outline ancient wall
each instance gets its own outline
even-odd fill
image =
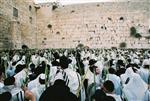
[[[35,5],[31,0],[0,0],[0,49],[19,48],[25,43],[30,48],[72,48],[76,47],[80,43],[81,43],[92,48],[104,48],[119,47],[119,43],[126,42],[127,44],[127,48],[150,48],[150,39],[144,37],[150,35],[148,31],[150,28],[150,4],[149,0],[128,0],[128,2],[105,2],[99,3],[81,4],[58,6],[54,7],[52,3],[39,4]],[[141,39],[137,38],[130,37],[130,27],[135,27],[139,33],[143,36]]]
[[[149,39],[144,38],[144,37],[140,39],[131,37],[130,34],[130,29],[133,25],[137,30],[139,34],[140,33],[144,36],[148,36],[149,22],[149,18],[150,20],[149,13],[149,7],[150,3],[147,1],[142,2],[110,2],[100,3],[71,5],[61,6],[57,8],[54,10],[50,7],[45,4],[45,6],[40,4],[40,8],[38,12],[38,21],[37,19],[38,30],[37,35],[38,33],[38,47],[41,48],[49,48],[47,47],[56,48],[71,48],[75,47],[80,43],[82,43],[92,48],[104,48],[119,47],[120,42],[126,42],[127,44],[127,48],[149,48],[150,44],[149,43]],[[45,10],[49,10],[50,11],[46,13],[44,14],[40,12]],[[50,27],[47,26],[50,25]]]
[[[29,46],[30,47],[35,48],[36,46],[36,39],[35,41],[36,33],[36,9],[34,8],[32,0],[0,0],[0,49],[4,49],[21,48],[22,45],[25,44]]]

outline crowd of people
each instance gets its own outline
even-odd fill
[[[138,49],[83,49],[55,49],[47,50],[49,49],[41,50],[25,50],[27,49],[18,50],[4,51],[0,52],[1,59],[0,60],[0,99],[3,99],[3,101],[150,101],[150,50]]]

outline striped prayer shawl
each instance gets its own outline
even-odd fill
[[[12,101],[24,101],[24,92],[23,91],[19,91],[19,92],[13,95],[12,97]]]
[[[66,83],[67,87],[69,83],[69,78],[65,71],[62,71],[63,78]]]

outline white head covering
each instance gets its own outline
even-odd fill
[[[133,76],[134,74],[134,72],[132,68],[130,67],[126,70],[125,74],[128,76]]]
[[[122,83],[125,84],[125,83],[127,79],[127,78],[131,78],[135,73],[134,73],[132,68],[130,66],[126,71],[125,73],[120,76]]]
[[[45,74],[40,74],[39,78],[43,80],[45,80]]]
[[[144,59],[143,62],[142,66],[143,65],[150,65],[150,63],[149,59]]]
[[[129,101],[142,101],[142,100],[144,97],[145,93],[148,88],[148,85],[143,81],[139,75],[133,75],[133,76],[129,82],[124,88],[123,90],[125,94]]]
[[[28,89],[30,90],[34,88],[39,86],[40,85],[39,80],[40,77],[42,80],[45,79],[45,74],[40,74],[36,79],[29,82],[28,85]]]

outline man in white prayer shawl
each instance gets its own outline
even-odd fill
[[[39,86],[40,84],[39,79],[41,76],[44,77],[42,76],[46,74],[41,74],[39,75],[38,76],[35,80],[30,81],[28,84],[28,89],[31,90],[34,88]]]
[[[94,78],[95,78],[95,81],[97,85],[100,85],[101,82],[100,82],[101,81],[100,69],[97,66],[95,66],[96,63],[97,62],[96,60],[92,59],[89,61],[89,67],[86,72],[87,72],[86,78],[88,80],[88,86],[91,85],[92,83],[94,83]],[[94,72],[95,72],[95,75],[94,75]],[[94,77],[95,76],[95,77]]]
[[[60,78],[57,76],[61,76],[60,79],[63,79],[66,83],[66,84],[70,89],[71,92],[75,94],[77,93],[77,90],[80,84],[79,84],[81,80],[81,79],[80,75],[76,72],[69,68],[68,67],[69,63],[67,62],[69,62],[67,57],[63,56],[60,58],[60,64],[62,71],[61,71],[58,73],[57,74],[55,77],[55,81],[57,77],[58,80]]]
[[[103,76],[101,75],[104,68],[104,66],[101,60],[100,59],[96,61],[98,62],[95,63],[95,66],[97,66],[100,72],[100,76]]]
[[[128,101],[144,101],[144,97],[146,92],[148,88],[148,85],[143,81],[139,75],[133,75],[131,79],[130,79],[128,84],[124,86],[126,87],[123,88],[123,93],[125,97],[126,97]]]
[[[37,54],[34,55],[34,53],[31,57],[31,60],[34,65],[35,63],[35,67],[37,67],[40,63],[40,56]]]
[[[0,90],[0,94],[4,92],[10,92],[12,96],[11,100],[9,101],[24,101],[24,94],[23,90],[19,87],[18,88],[15,84],[15,80],[17,80],[13,77],[9,77],[5,79],[4,82],[4,87]]]
[[[138,65],[140,65],[140,62],[139,57],[135,57],[133,60],[134,63]]]
[[[128,83],[130,79],[131,79],[133,75],[139,75],[135,73],[134,72],[132,68],[133,67],[128,67],[130,68],[127,68],[125,73],[121,75],[120,74],[121,81],[123,86]]]
[[[18,52],[16,52],[12,59],[13,63],[15,60],[16,62],[20,60],[20,56]]]
[[[40,65],[43,61],[47,61],[47,59],[45,57],[41,56],[40,55],[39,61]]]
[[[42,93],[44,92],[45,88],[45,74],[40,74],[39,78],[35,80],[37,80],[37,82],[38,83],[34,84],[34,88],[31,89],[31,91],[36,97],[36,101],[39,101],[39,99]]]
[[[120,95],[116,95],[113,91],[114,91],[114,85],[112,81],[108,80],[106,80],[103,84],[102,88],[106,94],[108,96],[112,96],[115,100],[116,101],[122,101]]]
[[[149,65],[145,65],[139,69],[138,72],[141,77],[145,82],[146,83],[148,84],[148,80],[150,75],[149,69]]]
[[[150,65],[150,61],[147,56],[143,61],[142,66],[146,65]]]
[[[18,73],[14,76],[16,81],[15,82],[17,87],[22,87],[24,85],[24,81],[25,81],[28,74],[27,73],[28,70],[26,69],[24,69]]]
[[[110,68],[108,69],[109,73],[108,75],[107,73],[106,80],[109,80],[113,82],[115,88],[114,91],[115,89],[115,94],[120,95],[121,95],[121,83],[120,85],[121,81],[120,78],[116,75],[115,74],[115,70],[112,68]]]
[[[76,95],[78,91],[79,87],[81,83],[81,78],[79,74],[79,73],[76,72],[69,68],[68,69],[69,62],[67,57],[63,56],[61,57],[60,58],[60,64],[61,68],[57,70],[57,71],[54,77],[54,81],[52,82],[54,82],[59,79],[61,79],[65,81],[67,87],[68,86],[69,87],[71,92]],[[81,95],[82,98],[81,99],[86,99],[82,96]],[[83,101],[85,100],[81,100]]]

